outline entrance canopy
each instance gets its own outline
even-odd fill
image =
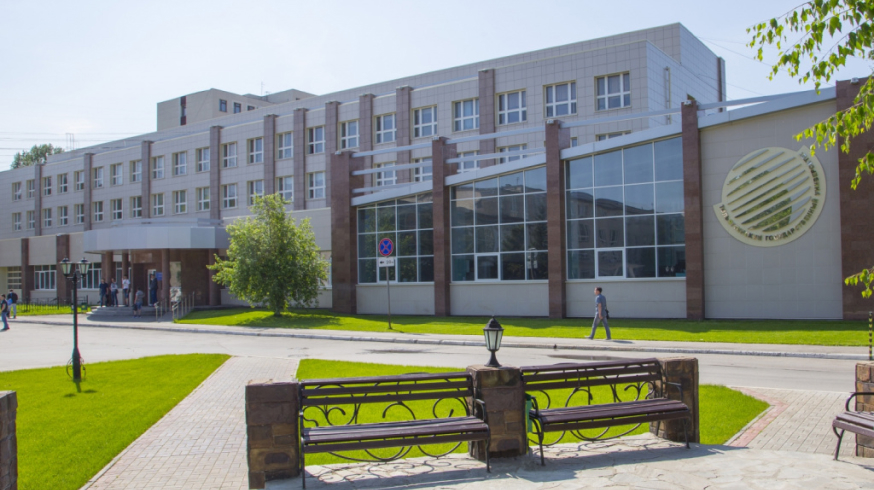
[[[229,236],[220,220],[192,219],[184,220],[162,219],[126,220],[115,223],[109,228],[86,231],[83,238],[83,250],[87,253],[99,253],[124,250],[165,249],[227,249],[229,245]]]

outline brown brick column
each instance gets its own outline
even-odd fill
[[[528,451],[527,428],[525,413],[525,392],[521,379],[521,369],[514,367],[491,368],[480,365],[474,365],[467,368],[473,379],[475,396],[486,403],[488,423],[491,432],[490,457],[513,457],[526,455]],[[469,454],[479,460],[485,461],[485,440],[469,444]],[[472,410],[480,410],[470,399]]]
[[[331,157],[338,149],[339,144],[338,135],[338,110],[340,103],[337,101],[330,101],[325,103],[325,147],[326,161],[329,162]],[[332,177],[330,170],[325,172],[325,192],[326,202],[331,203],[333,190]]]
[[[682,131],[684,191],[686,272],[686,299],[687,319],[700,320],[705,319],[705,292],[703,250],[703,220],[701,189],[702,177],[700,149],[700,139],[698,127],[698,105],[696,100],[688,100],[682,106]]]
[[[560,122],[556,120],[549,120],[546,125],[545,135],[546,141],[547,202],[548,250],[548,270],[549,318],[566,318],[566,283],[565,198],[564,172],[560,154],[561,150],[570,146],[570,137],[569,130],[560,128]]]
[[[294,189],[293,210],[302,210],[306,209],[306,177],[305,167],[306,143],[306,114],[307,110],[303,108],[294,109],[293,128],[293,161]]]
[[[445,177],[452,173],[445,161],[456,156],[456,145],[446,145],[446,137],[437,137],[432,140],[432,169],[433,223],[434,271],[434,282],[435,316],[451,316],[450,292],[451,272],[450,239],[450,201],[449,188],[445,186]]]
[[[141,176],[142,212],[142,216],[145,220],[151,217],[151,150],[152,141],[143,141],[141,145],[141,167],[142,171]],[[86,209],[86,216],[90,211],[90,209]],[[86,189],[90,186],[86,185]]]
[[[110,284],[111,280],[114,276],[115,272],[113,268],[113,252],[104,252],[101,256],[102,277],[106,280],[107,284]]]
[[[699,380],[698,359],[689,357],[677,357],[660,359],[659,360],[665,382],[678,383],[682,386],[683,392],[682,399],[679,392],[675,386],[665,385],[660,381],[656,383],[656,389],[665,394],[669,399],[683,401],[690,409],[692,413],[692,420],[688,427],[688,434],[689,442],[700,442],[699,417]],[[672,441],[681,442],[685,441],[683,429],[685,420],[674,420],[650,424],[650,431],[658,436]]]
[[[212,126],[210,129],[210,175],[209,179],[210,199],[210,206],[209,215],[210,219],[215,220],[221,219],[221,198],[220,194],[221,178],[221,126]],[[144,206],[148,197],[143,197]]]
[[[20,243],[21,294],[20,302],[26,302],[30,301],[30,295],[33,288],[33,270],[29,260],[29,238],[21,238]]]
[[[861,362],[856,364],[856,375],[855,392],[874,392],[874,362],[869,361],[867,362]],[[856,435],[856,456],[870,458],[874,458],[874,438],[860,435]],[[855,410],[859,411],[874,412],[874,396],[869,395],[865,396],[859,396],[855,398],[856,403]]]
[[[263,123],[263,168],[264,194],[269,195],[275,193],[275,156],[275,125],[276,115],[270,114],[264,116]]]
[[[162,274],[161,287],[159,301],[169,300],[170,296],[170,249],[163,249],[161,252],[161,269]]]
[[[329,169],[335,186],[330,203],[332,232],[331,240],[332,258],[332,308],[333,312],[353,314],[357,313],[357,282],[358,278],[357,257],[357,220],[356,209],[351,206],[352,189],[362,185],[362,176],[352,176],[351,172],[362,168],[363,158],[351,158],[351,151],[331,153]]]
[[[64,275],[59,264],[64,258],[68,258],[72,262],[76,262],[73,258],[69,257],[70,253],[69,245],[70,237],[68,234],[58,234],[56,237],[56,296],[60,305],[67,301],[72,302],[71,290],[69,282]]]
[[[15,391],[0,392],[0,490],[17,490],[18,486],[17,441],[16,421],[17,409],[17,396]]]
[[[396,118],[397,136],[396,147],[406,146],[411,144],[411,129],[412,125],[411,116],[411,96],[412,88],[408,86],[404,86],[396,89]],[[402,165],[411,163],[411,151],[399,151],[397,155],[396,165]],[[411,170],[397,171],[397,183],[406,183],[411,182]]]
[[[494,69],[486,69],[478,71],[478,91],[480,115],[479,116],[479,134],[488,134],[495,133],[496,125],[495,98],[495,74]],[[495,139],[488,139],[479,141],[479,154],[490,154],[496,152],[496,146]],[[488,160],[479,160],[479,167],[489,167],[497,162],[493,159]]]
[[[874,176],[865,174],[856,190],[851,189],[850,184],[855,175],[855,169],[860,158],[870,151],[874,151],[874,130],[869,130],[852,139],[849,154],[836,150],[838,154],[838,171],[840,190],[840,206],[842,277],[847,277],[857,273],[866,268],[874,268],[874,252],[871,245],[874,241],[874,229],[871,225],[870,212],[874,207]],[[843,318],[849,320],[866,319],[868,313],[872,308],[872,300],[861,297],[861,287],[842,285]],[[853,106],[853,101],[865,79],[855,84],[849,81],[838,81],[836,86],[837,96],[836,104],[838,112]],[[844,144],[844,138],[839,138],[838,145]]]
[[[208,302],[209,306],[219,306],[221,303],[221,299],[220,286],[213,280],[216,272],[210,269],[207,269],[209,285],[208,288],[208,293],[209,297]],[[218,254],[218,249],[210,249],[208,252],[208,264],[211,266],[216,264],[215,256]]]
[[[298,383],[290,382],[274,382],[270,380],[252,380],[246,387],[247,459],[250,489],[264,489],[267,481],[292,478],[300,475],[299,460],[298,412],[299,408],[298,393]]]
[[[359,97],[359,151],[364,152],[373,150],[373,132],[372,128],[373,122],[373,104],[374,94],[364,94]],[[362,187],[368,187],[373,185],[373,174],[363,176]],[[372,168],[372,157],[364,157],[361,168],[366,169]]]
[[[123,280],[126,275],[128,279],[133,285],[130,269],[130,255],[126,252],[121,252],[122,262],[122,278],[117,278],[119,290],[121,290],[120,294],[122,297],[120,301],[124,305],[126,301],[128,301],[132,292],[130,288],[128,291],[128,296],[124,296]],[[130,305],[129,301],[126,305]]]
[[[91,230],[92,216],[92,200],[91,177],[93,158],[93,154],[87,152],[83,157],[83,172],[85,180],[84,183],[83,197],[84,215],[83,230],[87,231]],[[72,176],[74,180],[72,184],[75,190],[75,172]],[[75,205],[71,209],[75,215]],[[75,220],[75,216],[71,217],[71,219]]]
[[[42,235],[42,199],[43,195],[42,180],[42,164],[34,164],[34,180],[35,184],[34,205],[35,221],[34,236]]]

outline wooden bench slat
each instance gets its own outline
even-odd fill
[[[477,422],[469,421],[463,423],[451,424],[426,424],[415,427],[389,427],[371,428],[366,425],[352,426],[347,426],[348,431],[319,431],[318,429],[305,431],[303,440],[306,444],[313,443],[317,444],[322,443],[371,440],[393,438],[415,437],[429,435],[441,435],[480,432],[488,432],[488,426],[481,421]]]
[[[686,418],[690,416],[688,410],[681,412],[668,412],[609,420],[604,419],[600,420],[557,424],[550,425],[549,432],[561,431],[605,428],[623,425],[629,425],[648,422]]]
[[[448,443],[455,442],[462,442],[486,440],[488,437],[488,433],[473,433],[469,434],[465,434],[438,436],[430,436],[406,439],[407,440],[379,440],[359,442],[304,445],[302,449],[304,453],[316,453],[385,448]]]
[[[473,394],[468,391],[445,391],[439,392],[433,391],[432,392],[405,394],[398,394],[394,395],[390,394],[374,396],[324,397],[312,397],[300,399],[300,403],[302,407],[311,406],[318,406],[329,405],[333,406],[342,405],[350,405],[372,403],[397,402],[404,401],[429,400],[449,399],[470,396]]]
[[[307,380],[300,383],[303,387],[325,385],[333,385],[373,384],[378,383],[382,384],[396,382],[404,382],[434,380],[451,379],[470,379],[469,373],[463,372],[406,374],[390,376],[378,376],[343,378],[331,378]]]
[[[636,375],[619,378],[611,378],[607,379],[591,377],[586,379],[550,382],[534,384],[525,384],[526,390],[536,391],[543,390],[592,387],[622,384],[629,384],[644,383],[659,380],[660,376]]]
[[[832,425],[836,428],[846,430],[861,435],[870,437],[874,437],[874,429],[871,429],[854,424],[841,420],[835,420]]]
[[[586,410],[579,410],[572,406],[567,409],[555,409],[544,413],[542,410],[538,418],[547,425],[572,421],[604,419],[616,419],[623,417],[657,413],[681,411],[688,412],[688,408],[681,402],[670,400],[664,400],[659,403],[649,403],[643,404],[635,403],[621,404],[607,408],[597,405],[588,406]]]
[[[654,364],[658,365],[658,360],[655,358],[648,358],[644,359],[629,359],[605,361],[599,361],[583,363],[565,363],[549,365],[535,366],[525,366],[520,368],[523,375],[531,373],[560,370],[573,369],[585,367],[590,368],[595,368],[628,365]]]
[[[594,377],[619,376],[645,373],[654,376],[658,376],[659,372],[658,367],[648,366],[634,366],[625,368],[615,367],[594,370],[592,369],[583,370],[583,369],[567,371],[553,372],[546,372],[534,374],[523,375],[523,379],[526,385],[530,385],[536,383],[545,381],[560,380]]]
[[[305,385],[301,390],[302,396],[324,396],[358,394],[387,393],[406,392],[418,392],[453,389],[470,389],[470,383],[467,381],[453,381],[451,382],[433,382],[423,383],[385,384],[365,386],[335,387],[312,387]]]
[[[874,430],[874,413],[870,412],[844,412],[836,416],[836,420],[841,420],[851,424],[857,425],[865,428]]]
[[[304,433],[314,430],[327,432],[330,431],[345,431],[352,427],[370,427],[377,428],[382,426],[413,427],[431,424],[449,424],[462,421],[471,420],[482,423],[482,420],[477,417],[468,416],[462,417],[450,417],[438,419],[429,419],[398,421],[372,422],[354,425],[353,424],[345,425],[321,426],[304,428]]]

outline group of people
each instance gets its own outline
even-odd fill
[[[122,281],[122,302],[125,307],[131,306],[130,301],[133,301],[133,317],[142,317],[142,308],[145,297],[145,293],[138,288],[131,299],[130,292],[131,283],[127,276],[123,276]],[[108,282],[103,278],[99,285],[100,306],[110,306],[117,307],[123,305],[119,303],[118,296],[118,286],[114,277]],[[157,300],[158,281],[154,273],[151,273],[149,277],[149,287],[151,304],[155,304]]]
[[[11,318],[17,318],[17,308],[18,296],[11,288],[8,294],[0,294],[0,319],[2,319],[3,328],[0,331],[5,331],[9,330],[8,321]]]

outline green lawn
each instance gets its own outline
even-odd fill
[[[25,370],[0,373],[0,391],[15,390],[18,398],[17,425],[19,488],[23,490],[77,490],[195,388],[227,359],[227,355],[209,354],[194,354],[88,364],[85,380],[77,386],[68,378],[64,367]]]
[[[678,319],[665,320],[625,319],[616,318],[610,321],[613,338],[632,340],[788,344],[843,346],[867,346],[867,323],[846,321],[732,320],[716,320],[694,321]],[[378,315],[344,315],[322,310],[293,310],[278,318],[264,309],[237,308],[206,311],[194,311],[177,323],[324,330],[387,331],[386,317]],[[581,338],[590,334],[591,318],[557,320],[542,318],[509,318],[498,318],[505,330],[505,337],[536,337]],[[398,332],[413,334],[454,334],[482,336],[482,329],[488,321],[487,317],[392,316],[393,329]],[[598,336],[603,338],[604,330],[599,328]]]
[[[699,410],[702,444],[723,444],[767,407],[766,403],[725,387],[713,385],[700,385],[699,390],[700,401]],[[303,359],[298,367],[297,378],[301,380],[337,377],[381,376],[418,372],[451,372],[459,369],[362,363],[356,362]],[[359,422],[377,422],[387,420],[408,420],[410,415],[398,406],[387,409],[387,417],[383,419],[383,412],[389,404],[363,404],[359,413]],[[407,402],[411,410],[420,418],[431,417],[433,401]],[[340,463],[346,461],[330,454],[314,454],[307,457],[307,465]],[[331,412],[331,419],[334,424],[346,423],[352,412],[352,406],[342,406],[340,411]],[[613,401],[608,386],[593,390],[594,403],[608,403]],[[553,390],[548,392],[554,407],[558,403],[563,404],[572,390]],[[325,416],[314,408],[306,411],[306,417],[315,420],[321,425],[325,425]],[[457,408],[451,402],[446,401],[439,405],[438,416],[448,416],[448,408]],[[453,445],[425,446],[432,453],[449,451]],[[385,457],[395,454],[397,449],[372,450],[373,455]],[[617,435],[630,430],[633,426],[610,428],[606,435]],[[585,398],[577,393],[570,404],[586,404]],[[537,396],[540,407],[547,407],[546,396],[538,392]],[[649,431],[646,425],[633,430],[628,434],[640,434]],[[561,442],[572,442],[581,440],[568,433]],[[414,448],[405,457],[423,456],[418,448]],[[600,430],[583,431],[584,436],[591,437],[599,434]],[[554,442],[559,434],[548,434],[545,443]],[[362,458],[366,456],[361,452],[343,453],[353,457]],[[466,452],[466,445],[462,444],[455,452]]]
[[[72,311],[69,305],[60,307],[55,306],[35,305],[26,305],[19,304],[17,307],[17,316],[31,316],[54,315],[72,315]],[[86,309],[80,309],[80,314],[83,314],[89,310]]]

